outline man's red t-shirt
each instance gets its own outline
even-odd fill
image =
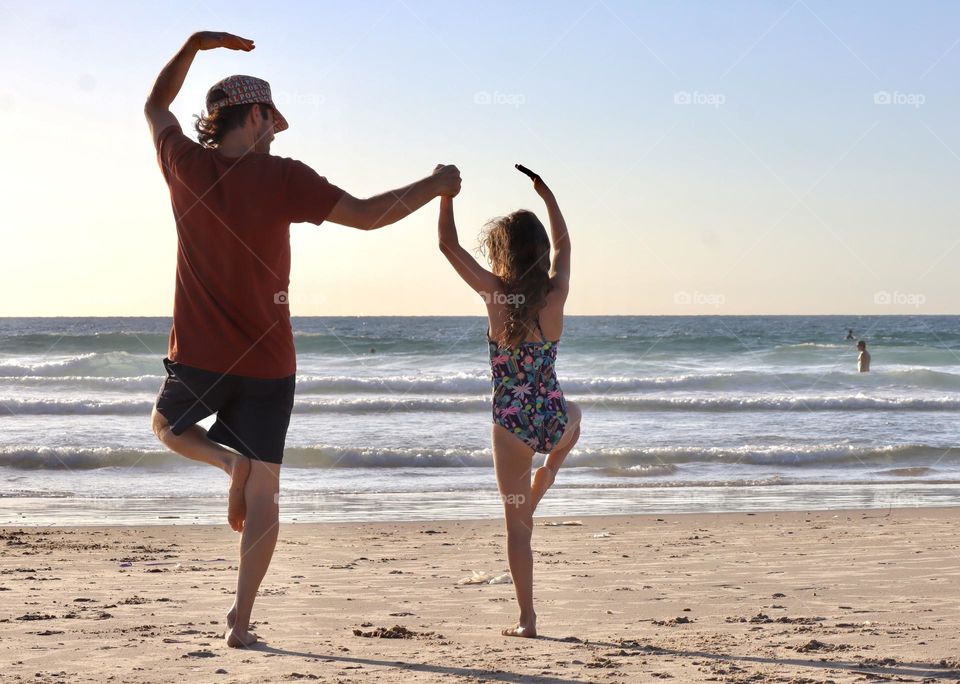
[[[187,138],[177,124],[163,129],[157,141],[158,162],[169,187],[178,236],[177,268],[173,318],[167,355],[171,360],[207,370],[257,378],[283,378],[296,372],[296,357],[287,299],[290,265],[289,224],[299,222],[322,223],[344,192],[298,160],[251,152],[239,158],[230,158]]]

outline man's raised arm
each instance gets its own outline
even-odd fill
[[[169,107],[179,92],[195,56],[198,51],[224,47],[229,49],[247,51],[253,50],[255,46],[252,40],[221,32],[198,32],[191,36],[158,75],[152,90],[145,103],[144,110],[154,141],[159,133],[168,126],[179,123],[170,111]]]
[[[326,218],[331,222],[363,230],[373,230],[397,222],[422,207],[437,196],[455,196],[460,191],[461,181],[459,170],[453,165],[441,165],[429,176],[401,188],[383,193],[366,199],[358,199],[345,192]]]

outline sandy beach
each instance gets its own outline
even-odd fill
[[[4,681],[338,681],[682,681],[769,682],[960,681],[960,537],[956,509],[608,517],[583,517],[566,526],[563,519],[539,519],[535,530],[536,590],[541,639],[505,639],[498,632],[516,617],[511,585],[457,584],[477,570],[493,576],[507,571],[500,521],[449,521],[425,523],[284,525],[275,558],[256,605],[254,619],[263,643],[250,652],[227,649],[221,636],[235,578],[235,535],[225,526],[4,528],[0,537],[0,659]]]

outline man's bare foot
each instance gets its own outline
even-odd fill
[[[226,638],[227,645],[232,648],[248,648],[255,644],[258,640],[257,635],[249,631],[233,628],[227,633]]]
[[[227,615],[226,619],[228,630],[233,630],[236,622],[237,609],[235,604],[230,610]]]
[[[233,462],[230,474],[231,480],[228,502],[228,521],[232,529],[237,532],[242,532],[246,513],[246,508],[244,494],[244,489],[251,467],[249,458],[238,454]]]
[[[555,481],[556,473],[545,465],[536,470],[531,488],[531,513],[535,510],[538,504],[545,494]]]
[[[511,637],[532,638],[537,636],[536,625],[535,620],[528,624],[520,623],[516,626],[512,628],[502,630],[501,635]]]

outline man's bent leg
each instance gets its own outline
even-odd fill
[[[277,541],[279,525],[279,490],[280,464],[253,460],[244,493],[247,509],[247,514],[240,545],[240,558],[235,603],[228,616],[227,644],[232,647],[248,646],[256,641],[256,636],[249,632],[249,623],[256,594],[270,564]]]
[[[152,413],[152,424],[153,432],[164,445],[172,451],[188,458],[221,468],[231,477],[228,508],[228,521],[232,529],[239,532],[243,529],[245,510],[243,492],[250,469],[250,460],[246,457],[217,444],[206,437],[206,431],[194,424],[180,435],[174,434],[167,420],[155,407]]]
[[[154,433],[161,442],[171,450],[190,459],[206,463],[220,468],[231,475],[234,458],[237,454],[210,440],[206,436],[206,431],[194,424],[180,435],[174,434],[167,420],[155,407],[152,413],[152,428]]]

